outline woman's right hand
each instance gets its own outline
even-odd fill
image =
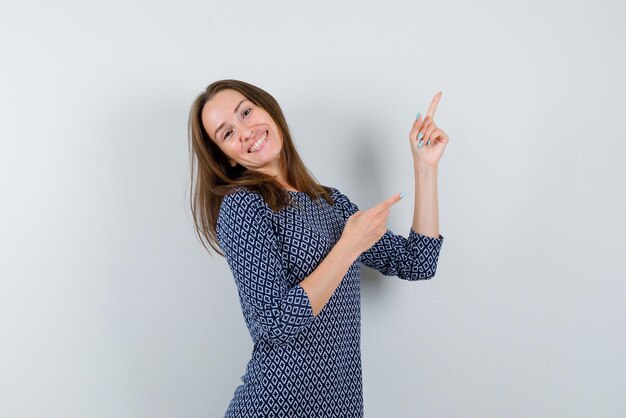
[[[375,206],[365,211],[357,211],[347,219],[345,226],[340,239],[343,244],[358,257],[362,253],[371,247],[384,235],[387,230],[386,222],[389,215],[391,206],[401,200],[400,193],[397,193],[381,202]]]

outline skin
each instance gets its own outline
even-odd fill
[[[286,181],[279,164],[283,139],[276,124],[268,113],[261,107],[256,105],[239,92],[230,88],[219,92],[209,101],[205,103],[201,115],[203,125],[211,138],[229,159],[229,163],[233,166],[238,164],[251,170],[256,170],[267,174],[276,176],[285,189],[294,190]],[[258,151],[251,153],[247,152],[252,146],[266,131],[268,133],[266,141]],[[219,128],[218,134],[214,132]]]
[[[241,93],[228,89],[217,93],[212,100],[206,103],[202,112],[202,123],[212,139],[228,157],[231,165],[239,164],[251,170],[257,170],[277,176],[286,189],[293,190],[284,180],[285,176],[280,171],[279,161],[282,144],[282,138],[275,123],[266,111],[247,100],[233,113],[238,104],[246,98]],[[341,236],[333,248],[312,273],[299,283],[311,301],[312,312],[316,316],[322,310],[351,266],[357,258],[379,240],[387,230],[386,223],[392,206],[402,199],[397,192],[370,209],[358,211],[348,218]],[[415,188],[414,214],[412,228],[418,234],[439,238],[439,229],[437,191],[437,177],[438,163],[448,142],[448,136],[434,123],[434,117],[442,92],[435,95],[424,118],[420,115],[415,121],[409,134],[409,140],[414,162]],[[267,130],[268,137],[263,149],[255,153],[247,153],[251,146]],[[224,127],[215,134],[215,130],[223,123]],[[421,142],[416,138],[422,133]]]
[[[438,104],[442,96],[441,90],[433,97],[425,117],[420,116],[415,121],[409,134],[409,140],[414,162],[415,193],[414,210],[412,229],[418,233],[435,238],[439,238],[438,197],[437,188],[438,164],[449,141],[448,135],[436,125],[434,118]],[[421,132],[421,142],[417,139]]]

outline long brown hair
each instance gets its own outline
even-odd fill
[[[210,252],[206,242],[219,254],[224,256],[217,239],[217,219],[223,197],[237,187],[243,186],[259,193],[272,210],[277,211],[292,203],[290,195],[279,183],[275,177],[253,170],[249,170],[238,164],[234,168],[229,164],[227,157],[208,134],[202,124],[201,115],[205,103],[211,100],[215,94],[224,89],[230,89],[238,91],[248,99],[268,112],[276,124],[283,139],[283,144],[280,156],[281,169],[287,182],[298,190],[306,193],[314,200],[323,197],[329,204],[333,204],[330,188],[319,184],[303,163],[294,146],[283,112],[274,97],[260,88],[239,80],[227,79],[213,82],[193,101],[190,112],[188,126],[191,167],[191,181],[190,200],[195,230],[203,246]]]

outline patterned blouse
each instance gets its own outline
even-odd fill
[[[340,238],[347,219],[360,209],[337,189],[331,186],[333,206],[321,198],[314,201],[306,193],[289,191],[294,203],[275,213],[264,201],[260,194],[244,187],[239,187],[223,198],[217,224],[218,241],[234,277],[244,318],[253,342],[252,356],[224,416],[227,417],[363,417],[363,406],[360,337],[360,272],[362,263],[384,274],[411,281],[433,278],[444,237],[434,238],[409,230],[408,239],[389,230],[371,248],[361,254],[351,266],[330,299],[317,316],[313,315],[310,301],[300,282],[314,271]]]

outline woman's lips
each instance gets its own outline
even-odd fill
[[[269,133],[267,130],[261,137],[265,136],[265,138],[261,144],[257,149],[253,151],[249,150],[248,152],[250,153],[254,153],[259,151],[264,147],[268,140]],[[256,141],[255,142],[256,144]]]

